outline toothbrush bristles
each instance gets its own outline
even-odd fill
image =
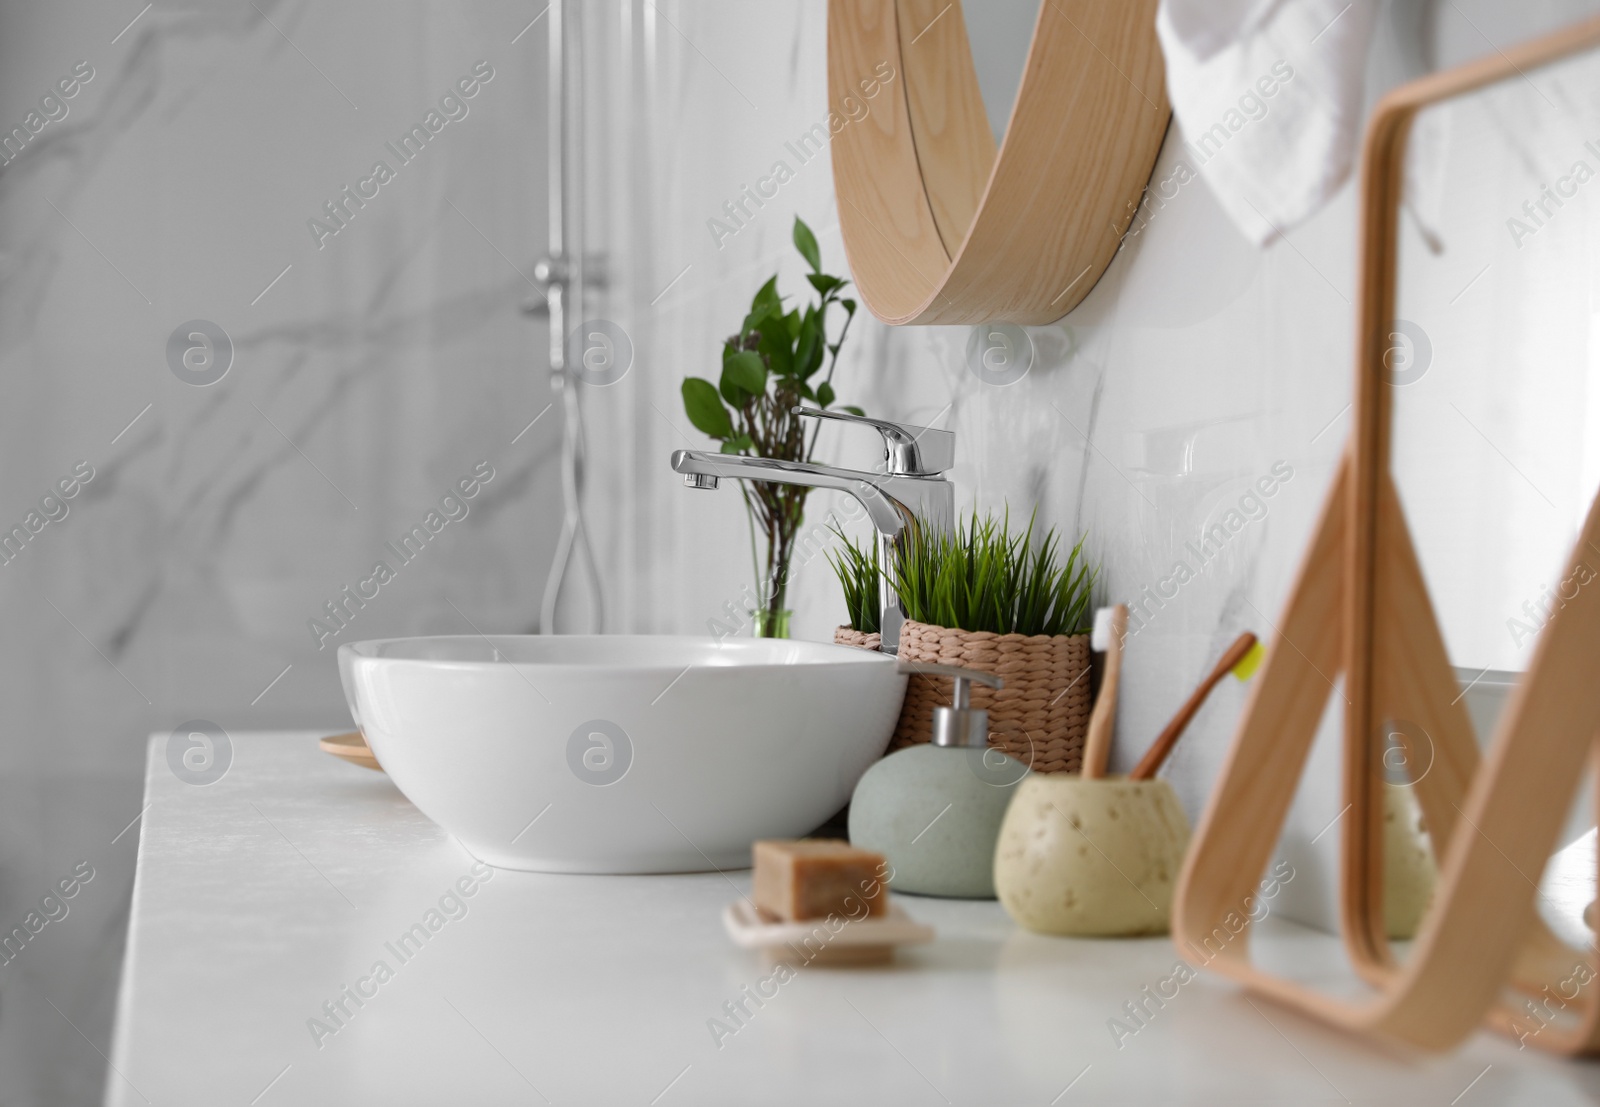
[[[1113,609],[1109,607],[1104,607],[1096,610],[1094,617],[1091,638],[1091,649],[1095,652],[1106,652],[1110,647],[1112,635],[1112,621]]]

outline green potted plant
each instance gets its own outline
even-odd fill
[[[880,568],[879,543],[873,538],[865,550],[836,527],[831,527],[839,542],[838,551],[830,550],[825,553],[842,587],[849,621],[835,629],[834,639],[836,643],[874,650],[878,650],[881,644],[880,627],[881,612],[880,591],[881,573]]]
[[[973,705],[990,711],[991,742],[1039,772],[1074,772],[1079,770],[1090,708],[1089,635],[1096,570],[1089,567],[1081,539],[1066,553],[1053,527],[1036,539],[1034,517],[1021,532],[1012,529],[1009,514],[981,516],[975,511],[951,531],[922,527],[910,533],[891,573],[905,611],[898,656],[907,661],[960,665],[1002,675],[1006,687],[997,691],[974,685]],[[848,641],[876,617],[876,557],[846,539],[833,563],[845,588],[852,623],[836,634],[836,641]],[[909,684],[891,750],[929,740],[933,706],[950,703],[946,682],[915,678]],[[869,587],[874,588],[871,608],[860,599]]]
[[[774,275],[757,291],[738,333],[724,340],[718,384],[696,377],[685,378],[681,388],[686,413],[693,426],[721,443],[721,452],[805,462],[814,459],[819,427],[808,436],[803,421],[792,410],[802,402],[829,409],[836,400],[833,380],[839,354],[856,310],[856,301],[841,295],[851,282],[822,272],[819,249],[812,231],[796,216],[791,238],[810,269],[806,277],[817,298],[803,307],[786,308]],[[757,637],[788,637],[787,592],[795,545],[803,524],[805,503],[811,488],[767,482],[740,482],[749,522],[758,599],[753,615]],[[842,404],[841,409],[861,416],[861,408]],[[840,318],[837,334],[830,333],[835,318]]]

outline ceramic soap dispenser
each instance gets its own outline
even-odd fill
[[[853,845],[884,854],[891,871],[889,884],[895,892],[963,898],[995,898],[993,866],[999,829],[1016,785],[1030,772],[1020,761],[988,745],[988,712],[970,705],[971,680],[999,689],[1003,681],[992,674],[960,667],[902,662],[900,668],[914,679],[953,679],[953,706],[934,709],[931,743],[905,748],[877,762],[862,777],[853,794],[849,814],[849,835]]]

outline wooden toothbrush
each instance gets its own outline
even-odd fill
[[[1155,740],[1129,776],[1129,780],[1147,780],[1153,778],[1176,744],[1179,738],[1215,686],[1231,671],[1242,681],[1247,680],[1259,663],[1260,653],[1257,648],[1257,638],[1253,633],[1247,632],[1238,637],[1227,650],[1212,671],[1191,695]]]
[[[1089,719],[1080,775],[1087,780],[1104,776],[1111,751],[1123,649],[1129,615],[1128,606],[1119,604],[1112,607],[1096,610],[1090,649],[1105,653],[1105,666],[1100,689]]]

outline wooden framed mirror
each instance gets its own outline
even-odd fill
[[[1600,1054],[1600,992],[1583,987],[1600,976],[1592,932],[1539,903],[1549,898],[1543,879],[1600,738],[1600,591],[1587,587],[1600,560],[1600,465],[1586,464],[1594,437],[1583,389],[1600,364],[1589,291],[1600,277],[1593,261],[1600,211],[1581,186],[1595,175],[1591,138],[1600,122],[1600,18],[1393,89],[1375,108],[1367,130],[1361,178],[1361,272],[1352,437],[1227,758],[1197,830],[1175,895],[1173,933],[1181,949],[1200,950],[1249,896],[1278,839],[1326,703],[1342,698],[1344,805],[1340,812],[1342,939],[1364,993],[1333,992],[1252,961],[1248,937],[1224,943],[1207,966],[1267,996],[1341,1027],[1432,1049],[1451,1048],[1483,1023],[1531,1047],[1561,1055]],[[1438,858],[1438,881],[1410,945],[1391,943],[1386,921],[1385,742],[1393,740]],[[1511,688],[1480,749],[1470,696],[1482,678],[1502,669]],[[1441,203],[1426,203],[1427,178],[1407,162],[1420,146],[1428,153]],[[1594,895],[1593,831],[1580,855],[1583,899]]]
[[[1154,27],[1156,0],[986,0],[978,64],[960,0],[829,0],[829,102],[846,122],[832,137],[833,169],[842,233],[854,281],[868,309],[888,324],[1050,323],[1082,301],[1114,258],[1154,167],[1170,119],[1162,58]],[[1024,53],[990,34],[1018,24],[1017,5],[1032,33]],[[1003,108],[1007,60],[1021,61],[1014,103]],[[872,103],[859,115],[850,108],[865,97]],[[1005,118],[1003,136],[997,139],[993,120]]]

